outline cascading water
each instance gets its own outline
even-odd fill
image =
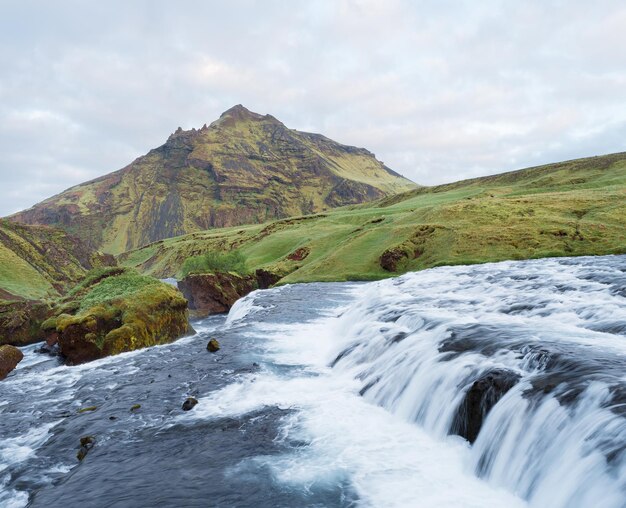
[[[62,366],[58,359],[34,353],[36,346],[24,347],[25,359],[0,385],[0,507],[201,507],[208,506],[267,507],[421,507],[425,508],[626,507],[626,255],[591,258],[557,259],[439,268],[369,284],[303,284],[256,292],[237,302],[228,317],[218,316],[193,324],[199,334],[170,344],[107,358],[76,367]],[[96,445],[80,463],[76,455],[81,436],[92,435]],[[215,355],[205,351],[210,337],[217,337],[222,347]],[[190,395],[199,400],[193,411],[183,411],[180,404]]]
[[[626,501],[626,257],[615,257],[509,262],[469,267],[447,267],[412,274],[359,288],[359,298],[346,309],[333,328],[336,342],[342,342],[332,366],[360,380],[362,396],[440,437],[456,433],[473,442],[468,466],[479,476],[528,500],[533,507],[624,507]]]

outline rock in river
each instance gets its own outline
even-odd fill
[[[4,379],[18,364],[23,358],[23,353],[17,348],[13,346],[9,345],[0,346],[0,380]]]

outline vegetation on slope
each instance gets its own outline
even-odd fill
[[[82,278],[90,268],[115,261],[97,253],[91,253],[82,242],[61,230],[44,226],[31,226],[13,223],[6,220],[0,220],[0,299],[8,300],[25,299],[41,299],[55,297]]]
[[[441,265],[476,263],[513,259],[576,255],[599,255],[626,252],[626,154],[622,153],[555,164],[429,188],[423,188],[382,199],[372,204],[348,207],[316,215],[291,218],[260,225],[206,231],[156,242],[118,257],[121,263],[160,277],[178,275],[185,259],[208,252],[240,251],[247,259],[249,269],[262,268],[287,275],[280,282],[332,281],[378,279],[406,271]]]
[[[211,251],[201,255],[188,258],[184,261],[181,271],[183,277],[192,274],[199,274],[213,272],[217,271],[222,272],[234,272],[241,275],[246,274],[246,259],[241,252],[236,251],[225,253],[215,252]]]
[[[211,228],[264,222],[270,219],[317,212],[339,206],[367,202],[417,186],[393,172],[366,150],[339,144],[323,136],[291,130],[270,115],[258,115],[241,106],[234,106],[208,127],[186,131],[179,129],[165,143],[121,170],[70,189],[12,217],[16,221],[31,224],[52,224],[63,228],[84,240],[90,247],[116,254],[160,239]]]

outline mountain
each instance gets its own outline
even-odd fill
[[[61,230],[46,226],[35,226],[18,224],[5,220],[0,220],[0,300],[18,300],[25,299],[34,300],[57,296],[82,278],[91,267],[113,262],[112,258],[93,253],[78,239]]]
[[[180,274],[182,264],[187,258],[203,253],[237,250],[247,258],[248,270],[263,269],[282,275],[281,283],[379,279],[408,271],[443,265],[465,264],[556,256],[595,255],[626,253],[626,152],[604,156],[587,158],[432,187],[424,187],[362,205],[330,211],[323,214],[278,220],[265,225],[256,225],[205,232],[168,239],[122,255],[117,259],[123,264],[136,267],[145,273],[163,277]]]
[[[13,215],[9,220],[30,224],[44,224],[58,226],[82,239],[91,248],[116,254],[168,237],[215,228],[262,222],[277,218],[314,213],[345,205],[362,203],[417,187],[414,183],[393,172],[366,150],[337,143],[321,135],[292,130],[270,115],[258,115],[237,104],[209,126],[185,131],[180,128],[169,137],[166,143],[137,159],[125,168],[89,182],[73,187],[26,210]]]

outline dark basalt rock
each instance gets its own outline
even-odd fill
[[[188,397],[184,402],[182,406],[182,410],[187,411],[191,410],[192,409],[198,404],[198,400],[193,397]]]
[[[92,436],[85,436],[80,438],[80,447],[77,453],[77,458],[80,462],[85,458],[88,452],[92,449],[95,444],[95,438]]]
[[[282,277],[275,273],[262,269],[257,269],[255,273],[259,290],[260,289],[267,289],[271,287],[279,281]]]
[[[211,338],[207,345],[207,350],[212,353],[216,352],[220,349],[220,345],[218,341],[214,338]]]
[[[488,414],[500,399],[519,381],[520,377],[517,373],[508,370],[494,369],[483,374],[473,382],[460,405],[452,425],[451,432],[467,439],[470,443],[474,443]]]
[[[0,346],[0,380],[5,379],[8,374],[16,368],[23,358],[23,353],[17,348],[13,346],[9,345]]]

